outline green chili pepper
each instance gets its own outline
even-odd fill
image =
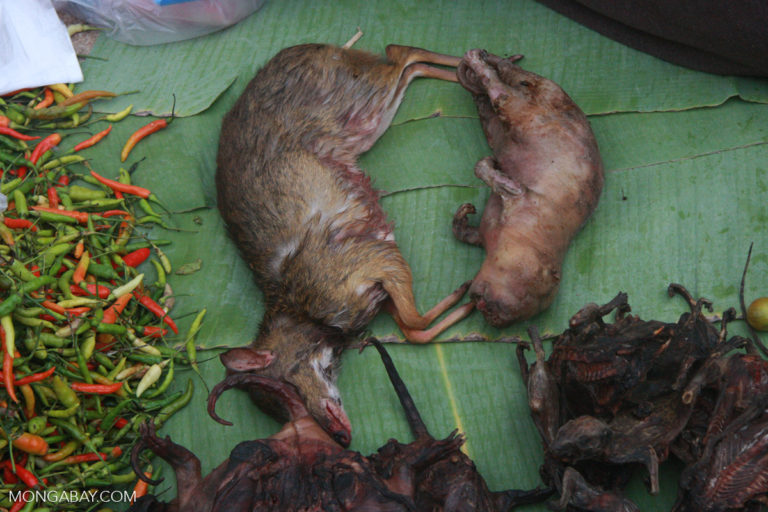
[[[109,370],[115,369],[115,366],[109,358],[104,353],[96,350],[93,354],[93,358],[101,365],[102,365]]]
[[[119,279],[119,277],[113,268],[109,265],[97,263],[92,260],[89,265],[88,272],[92,274],[97,277],[103,278],[109,280],[115,279]]]
[[[47,420],[46,416],[36,416],[33,418],[29,419],[27,423],[27,427],[28,431],[32,434],[40,434],[45,428]]]
[[[21,217],[25,217],[29,213],[26,197],[21,191],[17,189],[13,191],[13,197],[16,207],[17,214]]]
[[[122,110],[113,114],[110,114],[104,117],[106,120],[112,122],[116,122],[120,121],[129,115],[132,109],[133,105],[134,104],[130,104],[129,106]]]
[[[58,418],[67,418],[71,417],[75,415],[79,409],[80,404],[78,403],[66,409],[49,409],[46,413],[47,417]]]
[[[146,411],[151,411],[157,409],[161,409],[166,406],[172,403],[181,397],[185,393],[182,391],[177,391],[164,398],[160,399],[150,400],[144,400],[139,403],[142,409]]]
[[[71,291],[70,286],[71,279],[75,269],[71,269],[64,272],[59,278],[57,283],[57,287],[64,297],[66,299],[70,299],[75,298]]]
[[[89,383],[93,383],[93,379],[87,367],[87,361],[84,355],[84,350],[75,341],[75,352],[77,360],[78,369],[85,382]],[[95,343],[95,335],[93,338],[94,345]]]
[[[20,279],[27,281],[32,281],[37,277],[29,270],[28,270],[22,261],[14,258],[10,266],[10,271]]]
[[[66,408],[70,408],[74,406],[79,406],[80,401],[76,394],[62,378],[55,374],[52,379],[52,383],[53,389],[58,399]]]
[[[111,429],[118,416],[122,413],[122,411],[132,403],[132,400],[127,399],[120,402],[109,411],[102,419],[100,425],[100,429],[105,432]]]
[[[122,357],[110,372],[107,376],[108,380],[114,381],[115,377],[124,369],[127,361],[126,357]]]
[[[168,370],[163,380],[159,386],[152,392],[144,396],[149,399],[150,399],[160,395],[166,391],[170,385],[173,379],[174,373],[174,360],[170,358]]]
[[[55,276],[61,269],[63,265],[63,259],[66,254],[60,254],[54,261],[50,268],[47,270],[46,274],[51,276]]]
[[[102,199],[107,197],[107,193],[103,190],[100,190],[84,187],[77,185],[73,185],[68,188],[68,193],[73,200],[77,202],[98,199]]]
[[[59,243],[48,248],[41,253],[41,255],[44,261],[48,259],[54,259],[58,256],[70,252],[73,247],[71,243]]]
[[[164,270],[167,274],[172,272],[172,267],[170,261],[163,251],[158,248],[156,244],[153,244],[153,247],[156,252]]]
[[[167,280],[167,275],[163,266],[162,263],[154,258],[149,261],[151,261],[156,270],[157,275],[157,279],[154,284],[159,288],[162,289],[165,287]]]
[[[53,120],[55,119],[71,117],[86,104],[83,102],[70,105],[49,107],[37,110],[31,108],[27,108],[22,110],[26,117],[33,119]]]
[[[195,370],[199,373],[197,362],[195,341],[195,337],[202,325],[202,321],[206,313],[206,308],[203,308],[196,316],[191,325],[185,340],[185,344],[188,360]]]
[[[23,180],[17,177],[4,183],[0,184],[0,192],[5,195],[9,194],[20,186]]]
[[[66,155],[50,161],[39,167],[43,170],[49,170],[55,167],[60,166],[81,162],[85,160],[84,156],[78,155]]]
[[[194,384],[191,378],[189,379],[184,393],[180,398],[168,405],[162,408],[154,419],[155,428],[159,428],[172,415],[188,404],[192,397],[194,392]]]
[[[42,287],[55,281],[55,277],[44,275],[46,276],[35,277],[31,280],[20,287],[18,291],[5,299],[0,305],[0,317],[7,315],[13,312],[20,303],[22,302],[23,296]]]
[[[102,333],[106,333],[116,335],[122,335],[127,333],[127,329],[125,326],[117,324],[108,324],[103,322],[96,325],[96,331]]]

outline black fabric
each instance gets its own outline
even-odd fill
[[[618,42],[673,63],[698,70],[717,74],[768,77],[768,1],[763,0],[537,0],[542,4]]]

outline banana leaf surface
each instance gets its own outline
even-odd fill
[[[535,318],[502,330],[490,328],[477,312],[439,337],[442,342],[419,347],[394,343],[387,345],[434,436],[445,436],[457,426],[467,437],[466,449],[493,490],[536,487],[543,451],[531,420],[511,338],[525,338],[530,324],[549,334],[564,331],[568,318],[587,302],[607,302],[619,291],[627,292],[635,315],[674,322],[687,308],[681,300],[667,297],[666,286],[675,281],[714,301],[716,312],[738,305],[739,281],[750,242],[755,246],[745,293],[748,302],[768,290],[768,243],[763,230],[768,218],[768,81],[710,75],[674,66],[617,44],[529,0],[318,2],[290,0],[270,2],[239,24],[206,37],[151,47],[132,47],[101,36],[90,54],[106,60],[88,59],[83,64],[86,82],[78,88],[138,91],[100,105],[114,111],[134,103],[134,113],[168,115],[176,96],[175,119],[168,128],[138,143],[125,166],[141,161],[133,174],[133,182],[152,189],[172,214],[165,219],[172,229],[153,228],[148,236],[173,241],[164,249],[176,269],[195,262],[194,272],[171,276],[182,335],[166,342],[178,344],[196,312],[207,307],[205,322],[197,338],[202,379],[191,371],[179,372],[174,385],[181,389],[192,378],[197,386],[193,401],[161,430],[196,453],[206,474],[240,441],[271,435],[279,426],[254,407],[244,393],[230,392],[221,399],[218,411],[235,425],[225,428],[209,418],[204,407],[208,389],[224,376],[217,349],[249,343],[263,314],[261,294],[227,234],[216,209],[213,177],[220,122],[255,71],[282,47],[308,42],[344,43],[360,28],[364,34],[354,47],[380,53],[388,43],[412,45],[458,56],[477,46],[501,55],[524,54],[523,67],[557,81],[589,115],[607,170],[605,189],[596,212],[573,242],[565,262],[561,289],[552,307]],[[460,204],[473,201],[481,210],[489,191],[471,172],[477,159],[490,154],[470,95],[457,84],[419,79],[411,85],[392,126],[360,162],[384,193],[381,202],[396,227],[396,238],[413,271],[417,304],[423,311],[476,273],[485,256],[482,249],[458,243],[451,234],[451,217]],[[405,442],[412,437],[375,351],[348,350],[338,380],[353,427],[353,448],[368,454],[393,437]],[[121,144],[148,119],[136,114],[115,125],[112,135],[93,148],[92,167],[109,177],[117,176]],[[674,503],[680,467],[663,465],[661,493],[651,497],[645,490],[640,471],[627,493],[644,510],[666,510]],[[391,341],[401,340],[393,320],[382,313],[370,326],[369,334]],[[173,496],[173,478],[155,490]],[[544,503],[523,510],[547,511]]]

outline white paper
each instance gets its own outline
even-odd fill
[[[57,83],[67,83],[82,82],[83,75],[73,47],[65,26],[59,18],[50,0],[0,0],[0,94],[28,87],[37,87]]]

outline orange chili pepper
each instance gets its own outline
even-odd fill
[[[130,503],[133,504],[135,499],[139,498],[143,496],[148,492],[148,488],[149,484],[148,482],[139,478],[133,490],[133,491]],[[152,472],[146,471],[143,475],[149,480],[152,476]]]
[[[82,255],[83,254],[85,245],[84,246],[84,242],[81,238],[81,240],[79,240],[75,247],[74,253],[73,254],[75,258],[79,259]]]
[[[41,306],[42,306],[55,312],[60,314],[64,314],[66,310],[53,301],[46,300],[41,302]]]
[[[100,182],[106,185],[114,191],[118,191],[138,196],[146,199],[153,195],[151,191],[145,188],[134,185],[126,184],[104,177],[92,170],[89,173]]]
[[[135,145],[141,140],[147,136],[160,130],[168,126],[169,122],[164,119],[157,119],[142,127],[135,131],[129,138],[123,148],[121,154],[121,162],[124,162]]]
[[[33,107],[36,111],[37,110],[50,106],[54,102],[54,98],[53,91],[47,87],[44,90],[44,99],[42,100]]]
[[[67,210],[38,206],[31,206],[31,209],[38,211],[51,213],[70,217],[74,218],[81,224],[86,224],[88,219],[89,214],[86,212]]]
[[[74,146],[74,151],[76,152],[94,145],[109,134],[112,128],[111,124],[107,128],[97,133],[91,137],[81,142]]]
[[[105,310],[102,320],[103,323],[113,323],[117,320],[117,316],[123,311],[133,295],[130,293],[126,293],[116,299],[110,307]]]
[[[114,92],[99,90],[88,90],[74,95],[66,99],[59,104],[62,106],[67,106],[82,102],[87,102],[93,99],[103,97],[114,97],[118,95]]]
[[[38,435],[25,432],[12,441],[12,445],[18,449],[30,454],[39,455],[45,455],[48,451],[48,443],[43,438]]]
[[[6,390],[9,396],[14,402],[18,403],[19,400],[15,392],[14,384],[13,361],[14,356],[6,347],[6,334],[5,329],[0,326],[0,342],[2,343],[3,357],[3,379]]]
[[[78,286],[85,278],[90,262],[90,256],[88,251],[84,251],[81,256],[75,269],[72,277],[72,281]]]
[[[25,415],[28,420],[36,416],[35,409],[35,403],[36,401],[34,392],[29,384],[25,384],[21,385],[15,382],[15,385],[19,387],[19,391],[20,390],[25,402],[24,407],[24,411]]]
[[[54,133],[49,135],[40,141],[35,147],[29,159],[35,165],[39,159],[44,153],[60,143],[62,139],[61,135],[57,133]]]
[[[103,394],[111,394],[120,390],[123,384],[122,382],[118,382],[110,384],[92,384],[81,382],[73,382],[69,385],[73,391],[86,393]]]

